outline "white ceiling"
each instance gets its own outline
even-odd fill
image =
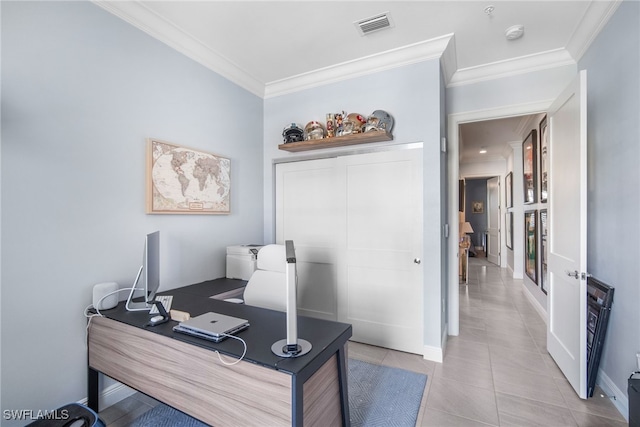
[[[555,65],[576,63],[596,35],[617,7],[620,0],[526,1],[517,0],[507,1],[259,1],[111,1],[93,0],[100,6],[257,95],[265,98],[427,59],[440,58],[448,87],[491,78],[496,75],[513,74]],[[362,36],[353,23],[388,11],[393,27]],[[500,139],[503,147],[516,118],[493,124],[508,126],[497,131],[480,130],[485,134],[494,134],[478,144],[497,144]],[[524,25],[525,33],[521,39],[509,42],[505,37],[505,29],[516,24]],[[464,138],[467,146],[473,143],[470,134]],[[484,11],[488,5],[495,7],[490,15]]]
[[[511,151],[511,144],[521,144],[530,131],[538,128],[545,114],[539,114],[506,118],[461,124],[459,128],[459,140],[460,164],[469,163],[502,160],[508,157]],[[487,153],[479,153],[484,148]]]

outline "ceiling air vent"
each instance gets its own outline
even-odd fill
[[[373,32],[392,27],[392,21],[388,12],[387,12],[362,20],[357,21],[354,23],[361,35],[366,35]]]

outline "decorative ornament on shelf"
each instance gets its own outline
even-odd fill
[[[325,136],[325,131],[324,127],[320,122],[316,121],[310,121],[305,127],[304,131],[305,133],[305,140],[312,140],[323,139]]]
[[[342,136],[344,127],[344,121],[346,114],[343,110],[342,112],[337,113],[336,112],[334,116],[335,132],[334,130],[335,136]]]
[[[368,117],[367,122],[364,128],[364,132],[375,131],[384,131],[390,133],[393,127],[394,123],[394,119],[390,114],[383,110],[376,110]]]
[[[347,135],[361,133],[365,124],[367,120],[361,114],[355,113],[348,114],[344,123],[344,127],[342,135]]]
[[[348,114],[344,111],[325,114],[326,123],[314,120],[307,123],[303,130],[297,123],[292,123],[283,130],[284,144],[279,144],[279,149],[291,152],[302,151],[324,148],[332,148],[360,144],[393,141],[392,131],[394,123],[393,117],[384,110],[375,110],[369,117],[356,113]]]
[[[332,113],[327,113],[326,116],[326,124],[327,138],[331,138],[335,136],[335,131],[334,114]]]
[[[288,143],[299,142],[304,140],[304,132],[302,128],[296,123],[291,123],[283,129],[282,135],[283,137],[284,143]]]

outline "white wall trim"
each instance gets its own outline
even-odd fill
[[[592,1],[583,18],[573,33],[567,47],[462,69],[457,69],[457,64],[454,33],[328,67],[273,82],[263,82],[229,59],[208,47],[200,40],[177,26],[138,1],[120,1],[90,0],[95,4],[240,86],[260,97],[268,98],[315,87],[330,83],[440,57],[445,83],[449,87],[496,79],[569,64],[576,64],[618,7],[622,0],[615,0],[611,2]]]
[[[387,70],[397,68],[432,59],[439,59],[452,42],[453,34],[449,34],[437,38],[420,42],[353,60],[330,66],[284,79],[266,83],[264,98],[266,99],[353,78],[376,73]],[[447,68],[451,69],[451,64],[447,64]]]
[[[99,407],[101,411],[136,393],[136,391],[120,383],[116,383],[102,390],[99,396]],[[88,401],[88,397],[76,402],[83,405],[87,405]]]
[[[547,324],[547,313],[545,309],[537,300],[531,293],[523,282],[521,286],[524,294],[538,314],[539,314],[543,321]]]
[[[441,341],[441,347],[437,348],[432,346],[424,346],[423,353],[423,359],[433,361],[441,364],[443,362],[446,345],[448,335],[447,328],[446,324],[445,326]]]
[[[596,1],[590,2],[587,11],[572,34],[568,42],[566,47],[576,62],[580,60],[588,48],[598,35],[622,2],[622,0],[614,0],[612,1]]]
[[[606,396],[615,396],[615,400],[612,397],[611,401],[628,423],[629,405],[628,398],[624,392],[620,390],[610,378],[606,374],[602,369],[599,368],[596,383],[602,390]]]
[[[487,120],[545,112],[554,100],[546,100],[537,102],[503,106],[495,108],[449,114],[447,118],[448,125],[447,134],[449,139],[447,167],[448,171],[448,192],[449,196],[448,207],[449,214],[448,221],[451,235],[458,235],[458,190],[459,168],[459,139],[458,126],[463,123],[483,120]],[[448,250],[448,260],[456,260],[456,262],[449,262],[448,277],[448,296],[449,306],[447,323],[451,335],[455,336],[459,335],[459,299],[458,266],[457,262],[459,249],[457,239],[449,239]]]
[[[433,361],[439,363],[443,362],[448,336],[448,325],[449,324],[445,323],[443,334],[441,338],[441,347],[437,348],[432,346],[424,346],[423,353],[423,359]]]
[[[424,346],[423,354],[423,358],[426,360],[434,361],[435,362],[442,363],[443,361],[443,353],[442,348],[438,348],[430,346]]]
[[[576,61],[571,56],[567,50],[562,48],[549,51],[496,62],[468,68],[460,69],[453,75],[447,87],[452,87],[466,85],[484,81],[497,79],[566,65],[575,65]]]
[[[264,84],[245,70],[227,58],[211,49],[198,39],[156,13],[139,1],[116,1],[90,0],[95,4],[141,30],[179,52],[201,64],[232,82],[260,97],[264,96],[265,89]]]

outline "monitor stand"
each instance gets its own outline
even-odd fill
[[[146,301],[140,302],[135,302],[133,301],[135,290],[136,292],[136,286],[138,282],[143,270],[143,266],[141,266],[138,272],[135,280],[133,284],[128,298],[125,306],[127,311],[150,311],[151,307]]]

